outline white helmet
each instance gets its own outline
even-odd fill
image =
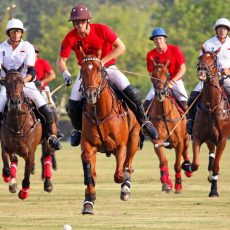
[[[26,30],[23,25],[22,21],[18,19],[12,19],[8,21],[7,24],[5,32],[6,31],[7,34],[9,30],[12,29],[19,29],[23,30],[24,33]]]
[[[215,30],[220,26],[225,26],[229,29],[227,30],[230,30],[230,21],[228,19],[224,18],[221,18],[217,20],[214,26]]]

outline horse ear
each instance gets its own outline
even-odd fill
[[[82,59],[86,56],[81,46],[79,46],[79,48],[80,54]]]
[[[21,72],[24,67],[24,63],[22,63],[22,65],[16,70],[21,73]]]
[[[101,57],[102,51],[103,50],[99,49],[96,54],[96,56],[99,60]]]
[[[9,71],[6,67],[2,65],[2,70],[6,73]]]

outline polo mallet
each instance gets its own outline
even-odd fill
[[[53,90],[50,94],[51,96],[59,90],[64,86],[65,86],[65,83],[64,83],[60,85]]]

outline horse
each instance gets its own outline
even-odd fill
[[[215,158],[212,158],[212,163],[209,162],[209,168],[213,174],[208,178],[211,183],[211,189],[209,193],[209,197],[219,197],[218,191],[217,184],[219,172],[219,163],[226,144],[226,141],[230,133],[230,111],[228,103],[227,97],[221,84],[224,80],[224,76],[219,73],[217,67],[217,55],[219,50],[212,52],[206,51],[202,46],[202,54],[199,58],[197,66],[198,76],[201,81],[203,81],[203,87],[199,106],[198,106],[192,132],[193,140],[192,146],[193,150],[193,159],[191,167],[191,170],[194,171],[198,170],[199,164],[199,158],[200,146],[204,143],[211,147],[214,154]]]
[[[85,55],[82,50],[82,64],[80,72],[82,80],[82,91],[86,101],[83,111],[82,123],[81,146],[82,152],[81,156],[84,174],[84,184],[86,185],[85,194],[85,198],[83,205],[82,214],[94,214],[93,208],[96,197],[96,191],[95,187],[96,181],[96,152],[106,153],[107,156],[114,155],[116,159],[116,168],[114,176],[114,181],[117,183],[121,183],[120,199],[124,201],[128,200],[130,196],[131,186],[131,175],[133,171],[132,162],[135,154],[138,149],[139,136],[140,126],[132,112],[127,107],[123,105],[122,101],[117,99],[113,90],[108,83],[108,77],[106,71],[102,68],[102,64],[100,60],[100,51],[98,51],[96,55]]]
[[[2,68],[6,74],[5,78],[0,79],[1,84],[5,86],[8,100],[1,126],[1,142],[3,166],[3,180],[9,184],[9,190],[12,194],[17,192],[17,184],[16,180],[17,172],[17,166],[18,160],[17,155],[21,157],[25,160],[24,178],[22,182],[22,188],[19,192],[18,195],[20,199],[27,199],[29,195],[30,185],[30,175],[32,171],[34,163],[36,149],[43,139],[43,130],[41,120],[36,117],[34,110],[34,104],[30,99],[24,96],[23,91],[24,83],[21,72],[23,65],[16,70],[14,69],[9,70],[2,66]],[[47,142],[46,149],[45,170],[44,191],[51,192],[53,188],[50,178],[51,178],[50,163],[51,159],[50,154],[50,148]]]
[[[173,183],[170,177],[168,166],[168,161],[164,152],[164,147],[175,150],[175,155],[176,157],[174,165],[175,175],[175,193],[181,193],[182,189],[181,170],[181,160],[183,156],[185,162],[190,163],[188,153],[189,142],[190,138],[186,131],[186,118],[183,111],[179,107],[174,98],[172,92],[168,87],[168,77],[169,73],[168,71],[169,59],[164,63],[156,63],[153,59],[154,70],[151,76],[151,80],[154,88],[155,88],[155,96],[148,109],[147,114],[150,120],[156,128],[159,135],[158,139],[151,141],[154,145],[154,149],[157,156],[160,162],[159,166],[160,170],[160,178],[162,186],[162,191],[168,192],[173,189]],[[186,177],[191,177],[193,173],[185,171]]]

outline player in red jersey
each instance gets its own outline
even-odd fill
[[[150,121],[148,121],[144,112],[139,91],[131,85],[129,81],[125,75],[119,71],[115,65],[116,63],[116,58],[125,52],[125,46],[118,36],[107,26],[102,24],[89,24],[89,21],[92,17],[88,9],[85,5],[76,5],[71,12],[69,21],[72,21],[74,28],[67,34],[62,42],[61,47],[60,55],[57,61],[57,65],[63,76],[65,82],[68,87],[72,82],[72,77],[68,70],[66,62],[72,50],[75,54],[79,65],[81,65],[81,61],[80,49],[81,47],[86,54],[95,54],[99,49],[102,51],[101,58],[101,64],[107,71],[110,81],[117,86],[118,89],[125,95],[124,100],[128,100],[131,101],[135,108],[130,108],[134,113],[141,126],[143,131],[153,139],[157,138],[157,134],[156,130]],[[70,98],[68,102],[67,109],[68,114],[75,129],[72,133],[71,138],[71,145],[75,146],[79,145],[81,134],[82,107],[83,103],[82,100],[83,96],[80,90],[81,81],[79,73],[74,84]]]
[[[167,34],[163,28],[154,28],[151,36],[149,39],[155,43],[156,47],[152,50],[147,53],[146,62],[147,60],[147,67],[150,77],[154,69],[153,60],[157,63],[165,63],[169,59],[169,64],[168,68],[170,74],[168,83],[168,87],[172,89],[175,96],[180,103],[186,111],[187,107],[187,103],[188,97],[184,85],[182,78],[186,71],[185,58],[179,47],[166,43],[167,38]],[[153,85],[146,97],[144,104],[145,110],[148,106],[155,95],[155,91]]]

